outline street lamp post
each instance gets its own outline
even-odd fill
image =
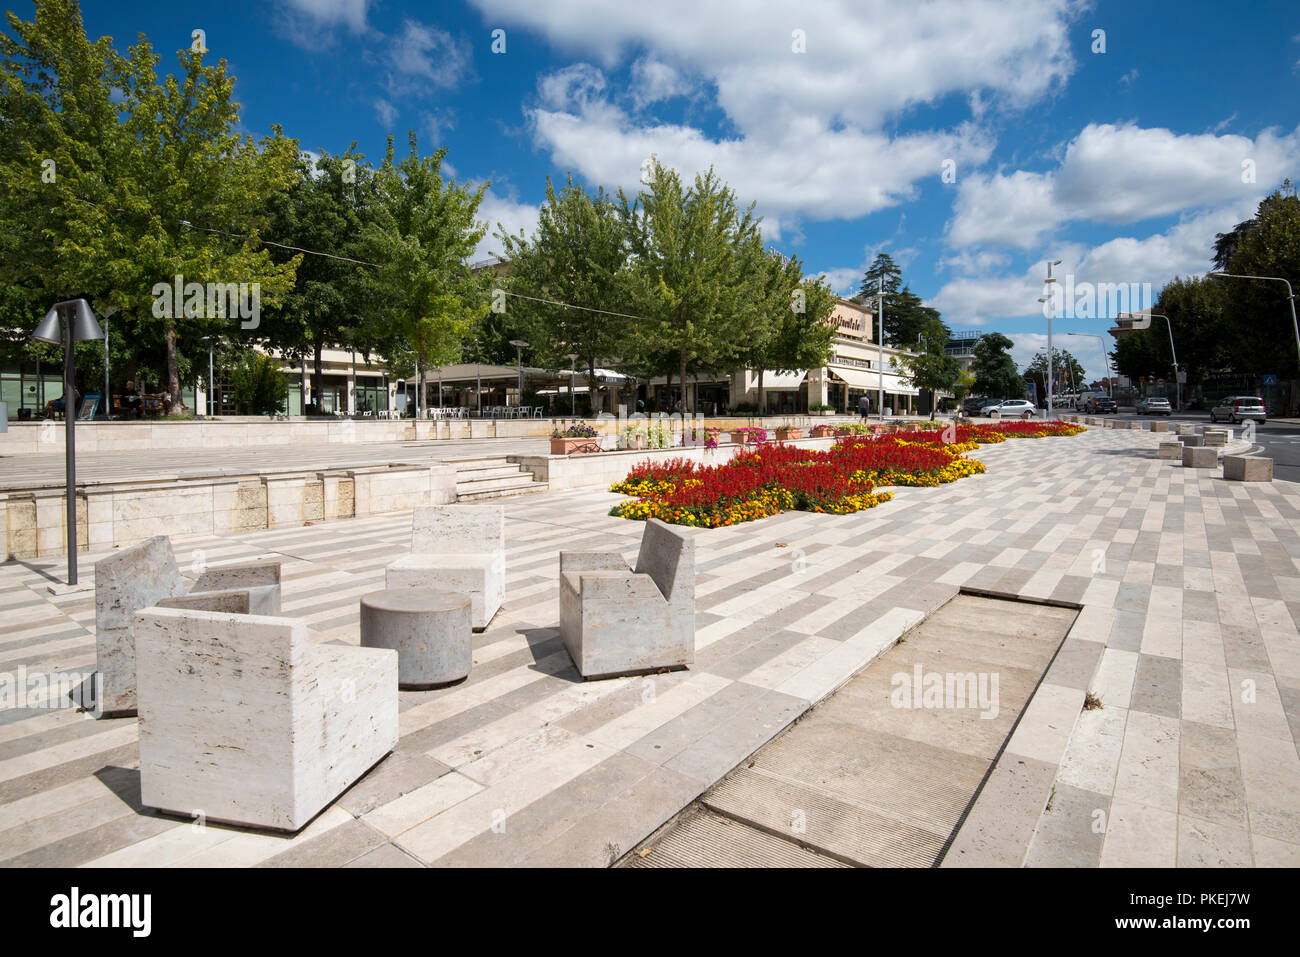
[[[576,417],[576,399],[574,391],[575,387],[576,365],[575,365],[578,354],[566,354],[571,362],[571,379],[570,384],[571,406],[571,417]]]
[[[30,337],[35,340],[52,344],[62,343],[64,347],[64,405],[65,427],[66,517],[66,539],[68,558],[68,585],[78,584],[77,565],[77,532],[75,486],[75,423],[77,415],[75,381],[75,342],[99,340],[103,335],[90,306],[84,298],[55,303]]]
[[[1181,411],[1181,388],[1180,371],[1172,334],[1172,320],[1166,315],[1150,313],[1145,313],[1148,317],[1165,319],[1167,326],[1175,374],[1176,394],[1175,409]],[[1138,318],[1132,312],[1116,317],[1129,319]]]
[[[1051,275],[1052,267],[1061,264],[1061,260],[1047,262],[1047,276],[1045,281],[1048,286],[1047,295],[1039,298],[1040,302],[1045,304],[1048,322],[1048,344],[1047,349],[1048,355],[1046,388],[1047,398],[1046,417],[1050,420],[1053,415],[1053,386],[1054,370],[1053,337],[1054,302],[1051,295],[1051,284],[1056,281]]]
[[[521,356],[523,348],[529,347],[529,343],[525,340],[517,339],[508,342],[516,348],[517,354],[518,388],[516,407],[518,408],[522,406],[523,383],[522,362]]]
[[[1113,399],[1113,384],[1107,354],[1105,348],[1105,341],[1102,335],[1071,332],[1066,335],[1094,338],[1098,340],[1100,345],[1107,377],[1108,393]]]
[[[1300,357],[1300,322],[1298,322],[1295,301],[1296,297],[1288,280],[1281,277],[1269,277],[1234,274],[1219,271],[1209,272],[1208,276],[1216,278],[1235,278],[1265,281],[1275,281],[1284,283],[1287,288],[1287,296],[1293,319],[1293,329],[1296,340],[1298,355]]]

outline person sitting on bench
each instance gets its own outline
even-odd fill
[[[65,396],[60,397],[49,401],[46,405],[43,414],[45,418],[50,419],[54,418],[57,414],[62,416],[65,412]],[[75,408],[80,402],[82,395],[74,388],[74,415],[75,413]]]
[[[122,403],[128,415],[138,418],[142,416],[142,407],[143,401],[138,391],[136,390],[134,381],[132,380],[126,383],[125,389],[122,395]]]

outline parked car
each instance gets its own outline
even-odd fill
[[[1090,396],[1084,404],[1084,412],[1088,414],[1096,414],[1117,413],[1118,406],[1114,399],[1108,396],[1100,395],[1102,396]]]
[[[991,404],[987,406],[981,411],[981,415],[987,416],[996,411],[1000,418],[1015,418],[1030,419],[1034,417],[1036,413],[1035,405],[1031,401],[1020,399],[1014,399]]]
[[[1248,396],[1231,396],[1222,400],[1210,409],[1210,421],[1215,424],[1221,419],[1225,419],[1232,424],[1236,424],[1247,419],[1253,420],[1263,424],[1267,419],[1267,413],[1261,398]]]
[[[1140,401],[1137,405],[1136,410],[1138,414],[1147,415],[1161,415],[1170,416],[1172,413],[1172,408],[1168,399],[1161,397],[1148,397]]]
[[[980,414],[983,407],[990,404],[1001,402],[986,396],[964,398],[961,406],[963,414],[970,416]]]

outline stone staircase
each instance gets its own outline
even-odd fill
[[[455,466],[457,501],[462,502],[507,497],[544,492],[548,489],[547,483],[536,481],[532,473],[504,458],[476,458],[447,462]]]

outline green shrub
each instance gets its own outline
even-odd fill
[[[234,401],[239,414],[254,415],[279,412],[285,404],[288,394],[288,381],[275,362],[264,354],[250,351],[244,354],[229,373]]]

